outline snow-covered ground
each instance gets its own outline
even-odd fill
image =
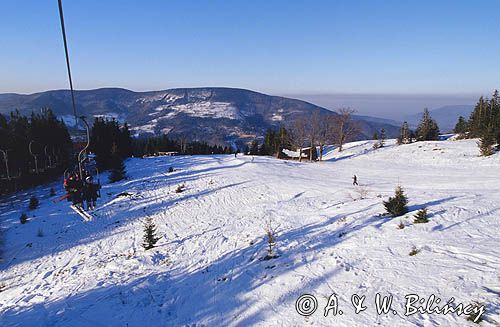
[[[168,108],[171,114],[183,113],[193,117],[216,118],[239,119],[241,118],[236,107],[232,104],[228,102],[197,101],[197,102],[177,105],[173,105]]]
[[[405,295],[413,293],[426,298],[433,294],[445,302],[452,298],[465,304],[477,301],[486,305],[485,325],[499,325],[500,181],[500,154],[481,159],[474,140],[448,141],[396,145],[391,140],[385,148],[373,150],[371,141],[349,143],[341,154],[329,146],[324,162],[300,163],[266,157],[234,156],[190,156],[132,159],[127,162],[128,180],[104,185],[95,221],[85,222],[70,210],[67,202],[52,203],[48,188],[56,185],[59,197],[64,193],[59,184],[47,185],[22,194],[0,199],[0,222],[5,232],[5,260],[0,265],[0,326],[325,326],[473,326],[463,315],[419,314],[404,317]],[[399,182],[409,197],[410,212],[402,218],[385,218],[382,201],[391,195]],[[152,218],[161,237],[156,248],[146,251],[142,248],[143,224],[146,217]],[[296,313],[295,302],[305,292],[317,297],[319,309],[308,318]],[[262,260],[266,253],[265,224],[270,218],[278,228],[275,259]],[[376,293],[394,296],[393,313],[377,315],[374,303]],[[32,193],[41,199],[40,208],[29,212],[29,222],[21,226],[18,219]],[[343,315],[323,317],[323,309],[332,293],[337,295]],[[356,315],[350,300],[352,294],[365,295],[367,310]],[[413,215],[424,206],[430,213],[429,224],[413,224]],[[355,173],[361,186],[353,187],[351,178]],[[184,183],[187,191],[176,193],[175,188]],[[408,255],[414,246],[421,251],[414,256]],[[170,165],[178,170],[167,174]],[[405,229],[396,228],[401,221]]]

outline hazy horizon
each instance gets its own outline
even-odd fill
[[[355,110],[357,115],[362,115],[397,120],[404,119],[406,116],[418,113],[423,112],[424,108],[431,110],[446,106],[469,105],[474,105],[478,100],[480,96],[489,97],[492,92],[488,93],[483,93],[475,95],[471,94],[348,94],[344,93],[326,94],[289,94],[284,96],[298,99],[313,103],[326,109],[335,110],[344,107],[348,107]]]
[[[489,97],[493,91],[474,94],[389,94],[359,93],[301,94],[277,94],[270,92],[258,90],[250,90],[257,92],[274,96],[281,96],[306,101],[330,110],[335,110],[340,108],[347,107],[356,110],[356,114],[395,120],[400,120],[409,115],[422,112],[425,107],[431,110],[445,106],[464,105],[474,105],[481,96]],[[136,92],[160,91],[170,89],[166,88],[141,90],[137,90],[128,88],[107,86],[107,87],[84,89],[79,89],[76,91],[85,91],[106,88],[121,88]],[[0,94],[7,94],[11,93],[27,95],[57,90],[41,90],[33,92],[0,92]],[[198,87],[217,87],[245,89],[241,87],[219,86],[195,86]],[[67,90],[65,87],[58,90]]]

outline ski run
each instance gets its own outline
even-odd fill
[[[103,184],[102,195],[89,221],[85,221],[64,201],[53,203],[52,199],[65,195],[60,181],[0,199],[0,222],[4,232],[4,260],[0,264],[0,326],[388,326],[475,326],[465,315],[417,313],[405,316],[406,295],[414,294],[426,300],[433,295],[439,298],[441,307],[454,297],[453,305],[477,303],[486,305],[481,326],[499,326],[500,284],[500,152],[487,158],[478,156],[477,140],[447,140],[422,142],[398,146],[390,140],[384,148],[373,150],[373,141],[351,142],[340,152],[328,146],[323,162],[303,162],[279,160],[275,158],[225,155],[134,158],[126,161],[127,179],[113,184]],[[383,201],[392,196],[397,185],[401,185],[409,200],[409,214],[394,218],[384,216]],[[318,309],[309,316],[301,316],[296,309],[296,301],[302,294],[311,294],[317,299]],[[149,216],[156,226],[159,239],[155,247],[147,251],[143,248],[144,222]],[[270,222],[275,230],[275,258],[264,260],[267,253],[266,227]],[[391,312],[378,314],[375,304],[376,295],[393,298]],[[353,294],[365,298],[366,310],[356,314],[351,302]],[[415,212],[424,207],[428,209],[429,223],[413,224]],[[328,299],[336,299],[341,313],[324,315]],[[39,209],[27,210],[30,195],[36,195],[40,201]],[[28,213],[28,222],[20,225],[19,218],[22,212]],[[55,197],[48,196],[51,186],[58,190]],[[359,186],[352,186],[352,175],[357,175]],[[177,186],[184,184],[186,190],[176,193]]]

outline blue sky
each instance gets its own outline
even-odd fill
[[[293,1],[264,0],[240,1],[193,1],[64,0],[64,5],[75,88],[82,89],[105,87],[123,87],[135,90],[154,90],[174,87],[215,86],[242,87],[273,94],[330,94],[341,93],[370,94],[489,94],[500,83],[500,0],[453,1],[375,1]],[[64,58],[56,0],[0,0],[0,92],[24,93],[67,87]]]

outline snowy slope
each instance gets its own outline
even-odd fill
[[[128,181],[104,185],[96,220],[85,223],[68,208],[67,202],[52,203],[48,196],[50,185],[0,200],[0,221],[6,232],[5,262],[0,263],[0,326],[245,326],[249,325],[270,326],[460,326],[475,325],[456,315],[420,314],[404,317],[404,295],[414,293],[427,297],[434,293],[445,302],[452,297],[465,304],[478,301],[487,305],[486,321],[481,325],[498,325],[499,303],[500,155],[481,159],[474,140],[419,143],[397,146],[391,140],[385,148],[373,150],[371,141],[349,143],[341,154],[330,146],[322,163],[298,163],[265,157],[195,156],[132,159],[127,162]],[[403,186],[409,198],[410,213],[401,218],[382,217],[382,201],[392,194],[398,182]],[[270,216],[278,227],[277,244],[278,259],[262,260],[266,253],[264,226]],[[161,238],[156,248],[145,252],[142,247],[143,221],[148,216],[153,218]],[[296,314],[295,301],[303,292],[315,295],[319,303],[318,312],[307,318]],[[393,295],[396,314],[376,315],[373,298],[378,294]],[[29,213],[30,221],[24,225],[19,224],[20,213],[33,193],[41,198],[40,208]],[[337,294],[343,315],[323,317],[323,308],[332,292]],[[366,296],[367,311],[355,315],[350,302],[352,293]],[[413,225],[412,215],[424,206],[430,211],[430,223]],[[360,187],[351,186],[352,174],[358,175]],[[175,194],[175,188],[184,182],[186,192]],[[413,246],[421,251],[415,256],[408,256]],[[170,165],[179,170],[167,174]],[[396,229],[401,221],[407,226],[403,229]],[[38,229],[43,229],[43,237],[37,237]],[[124,191],[130,195],[117,196]]]

